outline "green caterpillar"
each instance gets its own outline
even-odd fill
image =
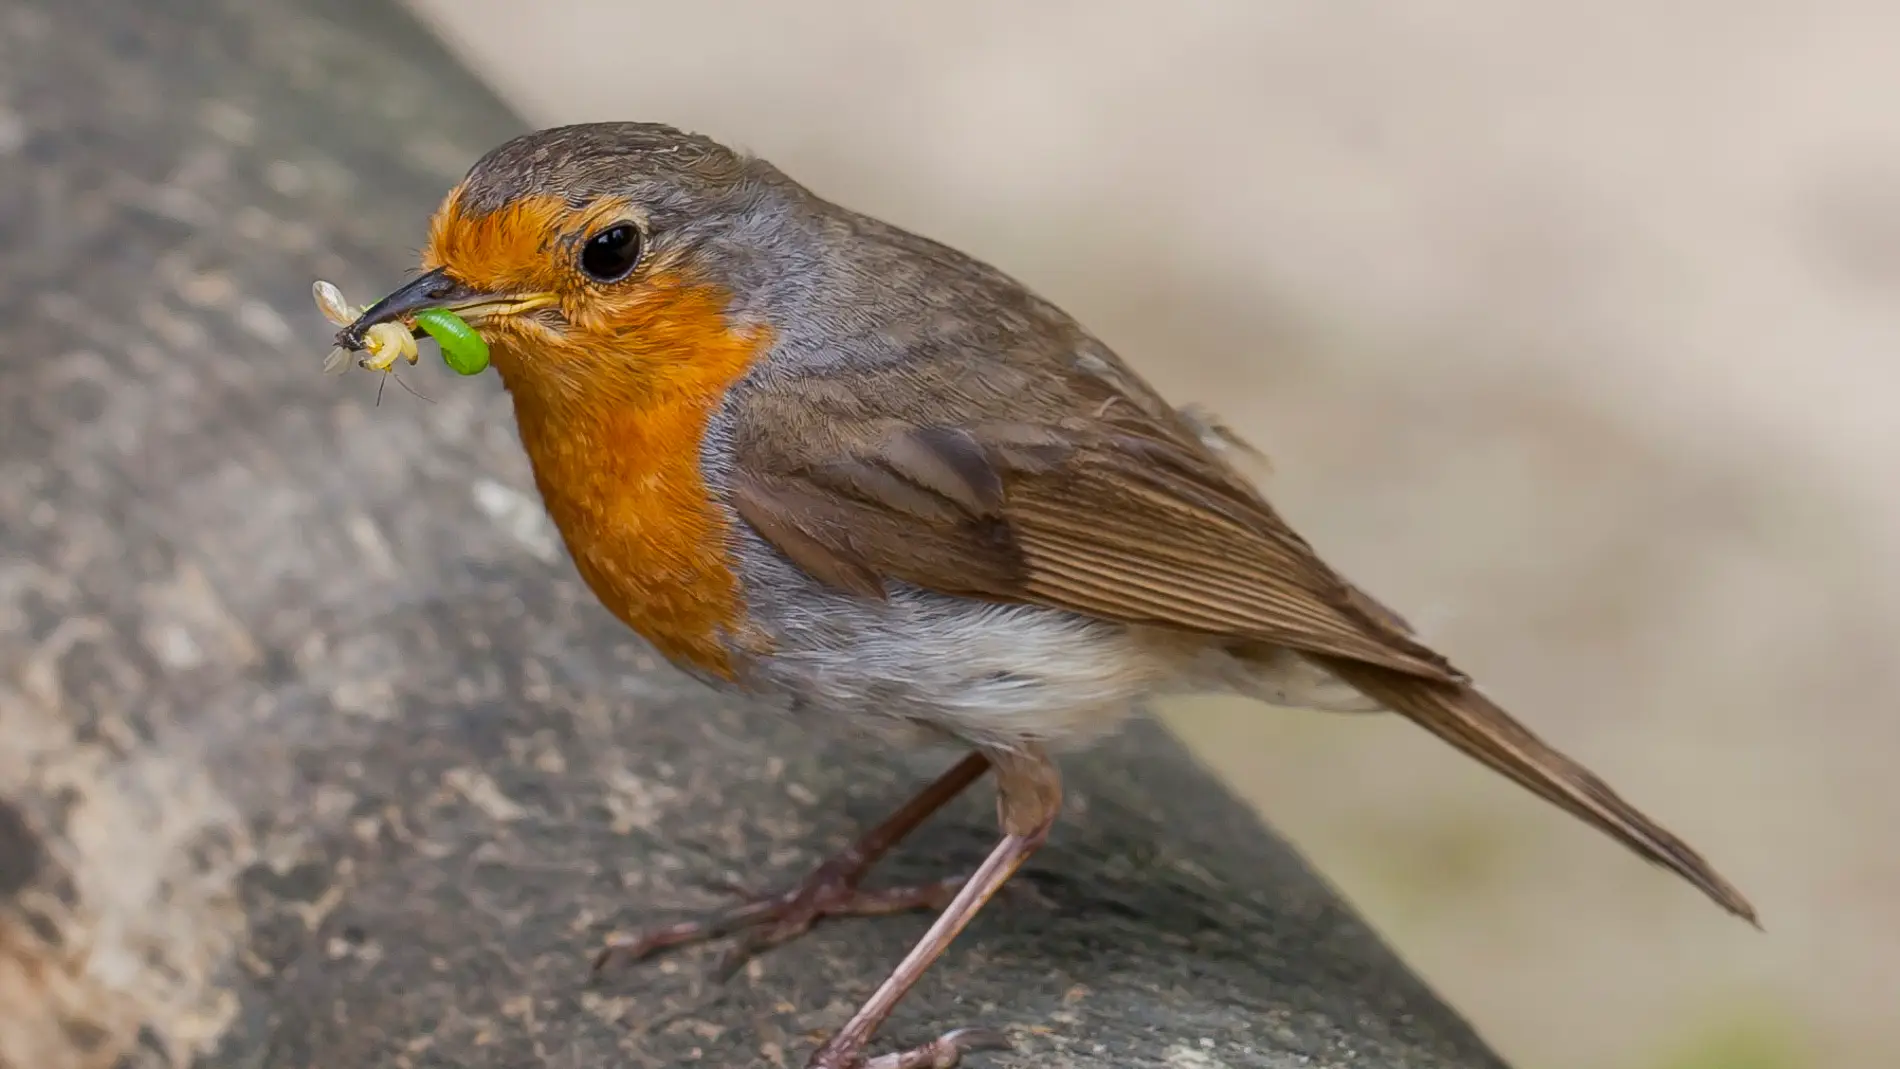
[[[456,313],[445,309],[427,309],[415,314],[415,323],[436,340],[445,364],[464,377],[477,374],[489,367],[490,351],[485,340]],[[370,370],[390,372],[398,360],[406,359],[413,365],[418,358],[414,334],[399,322],[378,323],[366,332],[364,347],[370,354],[358,360],[359,365]],[[353,309],[334,285],[318,280],[313,286],[314,299],[325,318],[339,326],[349,326],[365,309]],[[324,366],[325,373],[335,373],[348,365],[351,353],[339,347],[332,350]]]
[[[427,309],[414,314],[417,325],[436,340],[445,364],[459,374],[466,376],[478,374],[489,366],[490,350],[485,340],[459,316],[447,309]]]

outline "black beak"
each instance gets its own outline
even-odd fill
[[[446,269],[438,268],[421,275],[367,308],[357,320],[336,334],[337,345],[353,351],[361,351],[364,347],[364,336],[368,329],[376,324],[403,320],[417,312],[432,308],[457,307],[478,302],[484,295],[447,276]]]

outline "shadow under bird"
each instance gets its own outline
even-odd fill
[[[542,496],[579,572],[606,607],[675,664],[711,685],[900,740],[960,743],[970,755],[797,887],[707,921],[676,924],[610,943],[598,963],[743,931],[742,954],[799,935],[819,917],[939,909],[927,934],[808,1063],[818,1069],[945,1067],[1002,1037],[964,1027],[916,1049],[872,1056],[872,1035],[921,975],[1046,838],[1062,803],[1054,751],[1088,742],[1154,695],[1217,692],[1321,711],[1392,711],[1693,884],[1725,909],[1754,922],[1752,906],[1694,850],[1506,713],[1392,613],[1330,568],[1231,463],[1230,436],[1163,398],[1072,318],[998,270],[950,248],[823,200],[768,163],[663,125],[605,122],[544,130],[509,141],[479,160],[434,215],[420,275],[340,331],[339,344],[360,350],[369,327],[447,308],[487,338]],[[995,774],[1001,839],[975,873],[916,888],[862,889],[865,871],[921,821],[988,772]]]

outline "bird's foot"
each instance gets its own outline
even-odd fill
[[[609,966],[640,961],[662,950],[745,933],[741,940],[722,960],[717,972],[722,977],[731,975],[753,955],[804,934],[822,917],[887,915],[925,909],[940,910],[952,901],[963,882],[962,877],[918,886],[865,890],[856,885],[867,867],[849,852],[820,865],[795,888],[775,895],[750,897],[745,903],[700,920],[672,923],[632,934],[611,936],[593,961],[596,974]],[[872,1062],[878,1069],[888,1066],[928,1066],[933,1062]]]
[[[929,1044],[909,1050],[867,1058],[860,1047],[853,1049],[827,1044],[819,1050],[807,1064],[808,1069],[956,1069],[964,1053],[979,1051],[999,1051],[1011,1049],[1011,1044],[1002,1034],[988,1029],[966,1028],[950,1032]]]

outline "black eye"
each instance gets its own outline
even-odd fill
[[[640,231],[633,224],[621,223],[601,231],[590,237],[583,248],[580,258],[581,267],[591,278],[603,282],[615,282],[627,276],[637,264],[642,250],[642,241]]]

